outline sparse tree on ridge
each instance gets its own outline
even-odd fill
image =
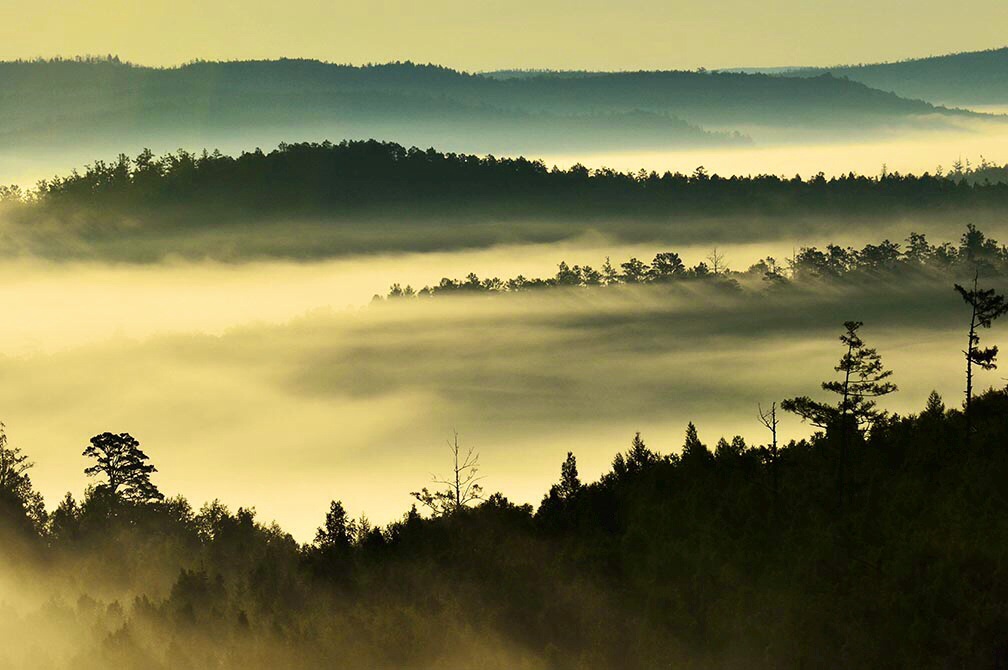
[[[857,332],[864,323],[857,321],[848,321],[844,324],[846,331],[839,338],[847,349],[834,370],[842,374],[842,379],[823,382],[822,388],[840,396],[840,402],[835,406],[813,400],[806,395],[785,400],[781,404],[782,409],[797,414],[804,420],[820,428],[829,429],[847,424],[860,430],[870,426],[881,414],[876,408],[875,399],[898,390],[897,386],[888,380],[892,372],[883,368],[881,358],[876,349],[866,347]]]
[[[696,427],[692,422],[689,422],[686,431],[684,444],[681,457],[683,462],[704,463],[710,460],[712,455],[708,447],[700,441]]]
[[[104,475],[107,481],[99,486],[113,496],[130,502],[139,503],[161,500],[165,498],[150,480],[150,475],[158,470],[149,462],[149,458],[140,448],[140,443],[128,433],[115,434],[107,432],[91,437],[90,444],[83,452],[83,456],[95,459],[96,463],[83,471],[89,476]]]
[[[650,270],[649,266],[636,258],[631,258],[627,262],[620,264],[623,271],[622,277],[625,282],[629,284],[643,283],[647,280]]]
[[[6,433],[4,424],[0,423],[0,491],[16,494],[20,491],[28,472],[34,465],[18,447],[10,447]]]
[[[924,415],[934,418],[939,418],[944,416],[946,409],[945,405],[941,397],[936,390],[932,390],[928,397],[924,411]]]
[[[572,452],[568,451],[567,456],[561,467],[561,478],[558,484],[553,485],[552,489],[556,491],[557,497],[564,500],[570,500],[580,491],[582,484],[579,478],[575,457]]]
[[[956,283],[954,288],[971,308],[971,315],[967,349],[963,351],[966,361],[965,415],[966,421],[966,441],[968,445],[972,429],[972,416],[971,411],[973,391],[974,364],[984,370],[996,369],[997,346],[979,348],[979,336],[977,332],[978,328],[990,328],[995,319],[1008,312],[1008,303],[1003,296],[998,294],[992,289],[978,289],[978,270],[974,274],[973,288],[969,290]]]
[[[544,496],[540,508],[540,513],[548,516],[552,513],[556,513],[574,504],[583,489],[583,485],[579,477],[575,458],[572,452],[568,451],[565,459],[561,466],[560,481],[551,486],[548,493]]]
[[[760,422],[766,427],[771,434],[771,442],[769,446],[762,447],[760,451],[764,461],[769,467],[771,472],[772,490],[773,497],[775,505],[778,497],[779,485],[779,479],[778,464],[780,453],[778,447],[777,434],[777,430],[779,423],[776,412],[776,403],[772,403],[771,407],[768,411],[764,411],[761,406],[758,406],[758,410]]]
[[[718,441],[715,448],[714,455],[715,460],[729,461],[740,457],[745,453],[748,448],[743,437],[739,435],[735,435],[730,442],[725,437],[721,437]]]
[[[607,256],[601,270],[601,278],[602,284],[607,286],[619,283],[620,278],[617,270],[612,265],[609,256]]]
[[[710,268],[712,274],[716,276],[720,274],[729,271],[725,263],[725,255],[723,252],[719,252],[716,246],[712,249],[712,253],[707,258],[711,263]]]
[[[659,462],[661,458],[657,453],[648,448],[638,430],[632,441],[630,450],[625,454],[617,452],[613,462],[613,473],[617,476],[640,472],[649,467]]]
[[[326,515],[324,525],[316,530],[315,546],[324,551],[337,551],[349,549],[357,534],[357,523],[348,516],[341,502],[333,500],[330,504],[330,508]]]
[[[45,522],[46,512],[41,494],[34,489],[28,472],[34,465],[19,447],[10,447],[4,424],[0,422],[0,503],[9,502],[21,507],[31,522],[38,528]]]
[[[412,496],[429,509],[434,514],[440,516],[456,513],[471,503],[482,498],[482,488],[479,482],[483,477],[479,475],[479,454],[471,446],[463,452],[460,446],[457,432],[454,432],[454,440],[447,442],[453,458],[453,468],[451,476],[447,480],[433,476],[434,483],[446,486],[444,489],[432,491],[425,487],[419,491],[411,492]]]
[[[665,281],[678,278],[685,274],[686,268],[683,262],[678,254],[674,252],[657,253],[651,264],[650,273],[651,278],[655,281]]]
[[[888,380],[892,372],[883,368],[881,358],[876,349],[866,347],[857,332],[864,323],[857,321],[848,321],[844,323],[846,331],[839,339],[847,348],[835,370],[842,374],[842,379],[823,382],[822,388],[840,396],[840,402],[835,406],[813,400],[807,396],[785,399],[781,404],[782,409],[799,415],[805,420],[828,431],[840,428],[840,452],[838,472],[838,502],[843,505],[846,462],[851,432],[859,432],[871,426],[883,413],[876,410],[876,399],[898,390],[897,386]]]

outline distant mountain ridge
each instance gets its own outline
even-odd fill
[[[1008,104],[1008,46],[991,49],[947,54],[876,63],[843,64],[821,67],[796,65],[768,67],[740,67],[720,68],[714,71],[720,74],[764,75],[787,77],[812,77],[826,75],[848,79],[885,92],[891,92],[902,98],[921,100],[937,105],[950,106],[995,105]],[[618,73],[592,71],[500,70],[484,74],[499,79],[525,79],[539,76],[569,78],[610,75]]]
[[[826,73],[856,81],[876,89],[893,92],[902,97],[926,100],[935,104],[954,105],[995,105],[1008,104],[1008,47],[925,57],[892,62],[824,67],[740,68],[733,71],[753,73],[772,73],[792,77],[818,76]]]
[[[143,67],[112,59],[0,62],[0,148],[112,138],[121,146],[123,137],[194,137],[211,146],[222,133],[241,133],[269,129],[278,133],[340,137],[383,137],[410,144],[445,146],[461,150],[491,152],[592,148],[665,147],[743,141],[734,129],[752,126],[822,130],[841,127],[860,132],[875,127],[915,123],[926,117],[940,123],[969,116],[826,74],[817,77],[787,78],[747,74],[673,71],[566,75],[549,73],[503,79],[410,62],[358,67],[307,60],[196,62],[173,68]]]

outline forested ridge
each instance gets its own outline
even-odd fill
[[[0,188],[0,200],[22,207],[25,216],[85,217],[89,216],[142,215],[155,219],[187,212],[198,219],[201,211],[243,217],[375,215],[462,216],[597,218],[628,217],[662,219],[688,216],[742,213],[767,216],[800,214],[864,216],[970,209],[1005,209],[1008,205],[1005,168],[985,162],[917,175],[884,172],[877,176],[850,174],[827,178],[821,174],[806,178],[766,175],[722,177],[698,166],[692,173],[621,172],[576,165],[568,169],[552,168],[538,160],[457,154],[372,140],[286,144],[268,152],[256,150],[233,157],[214,152],[191,153],[183,150],[157,157],[147,150],[134,158],[122,155],[114,162],[97,161],[80,171],[46,180],[28,192],[16,187]]]
[[[799,68],[786,72],[787,75],[814,76],[830,73],[882,90],[892,91],[904,97],[917,98],[948,104],[994,104],[1008,102],[1008,46],[993,49],[908,59],[893,62],[844,65],[822,68]]]
[[[418,504],[384,528],[352,516],[337,499],[323,515],[314,541],[301,545],[275,524],[262,524],[251,507],[232,511],[216,501],[195,509],[181,496],[167,497],[157,488],[154,460],[129,433],[96,434],[83,451],[93,483],[79,502],[70,493],[49,513],[31,483],[29,452],[0,438],[0,531],[8,575],[57,586],[64,597],[26,614],[10,603],[0,625],[7,636],[74,633],[45,648],[4,647],[0,659],[34,668],[71,667],[414,667],[459,666],[559,668],[675,667],[1001,667],[1008,653],[1008,596],[1005,577],[1008,390],[968,391],[963,407],[948,407],[935,392],[919,414],[897,417],[875,403],[898,389],[859,322],[845,322],[837,364],[818,393],[753,407],[753,419],[766,427],[765,440],[754,445],[737,436],[706,445],[691,422],[681,443],[656,448],[639,432],[620,450],[597,482],[581,481],[574,452],[561,459],[558,480],[536,506],[516,504],[488,488],[477,450],[456,434],[433,486],[413,492]],[[966,356],[971,371],[994,368],[997,347],[981,348],[979,334],[1008,309],[1003,297],[975,285],[955,288],[964,299],[970,342]],[[811,438],[778,443],[779,410],[791,411],[817,427]]]
[[[716,248],[696,265],[687,266],[678,252],[661,250],[649,262],[633,257],[615,264],[608,256],[598,267],[560,262],[555,275],[546,277],[479,277],[474,271],[463,278],[442,278],[439,283],[418,289],[396,283],[390,287],[388,298],[424,297],[448,294],[511,293],[558,287],[592,288],[625,285],[671,285],[698,281],[732,290],[759,288],[763,290],[782,289],[790,285],[820,284],[825,281],[874,282],[880,279],[897,284],[919,279],[943,281],[949,278],[968,278],[980,272],[987,278],[1008,276],[1008,247],[991,238],[971,223],[956,243],[932,244],[925,234],[913,233],[902,243],[885,240],[865,245],[859,249],[829,243],[823,250],[813,245],[796,249],[790,258],[765,257],[743,270],[732,270],[724,253]]]
[[[32,113],[41,118],[50,117],[57,104],[75,99],[82,106],[70,116],[77,118],[103,112],[128,121],[135,110],[148,108],[164,122],[175,118],[192,123],[201,121],[182,112],[187,107],[201,108],[205,122],[216,117],[241,119],[267,112],[271,105],[279,104],[296,118],[311,119],[345,95],[364,96],[377,93],[445,100],[463,106],[559,114],[643,111],[666,113],[693,122],[726,124],[752,122],[779,125],[790,122],[834,125],[932,114],[954,117],[971,116],[963,112],[939,108],[919,100],[910,100],[842,78],[825,75],[809,78],[782,78],[756,74],[697,71],[652,71],[595,73],[589,76],[541,74],[529,77],[499,79],[432,64],[397,62],[357,66],[300,59],[219,62],[197,61],[170,68],[142,67],[110,58],[0,62],[0,73],[10,94],[0,99],[9,124],[30,122]],[[162,115],[156,107],[166,107],[174,113]]]

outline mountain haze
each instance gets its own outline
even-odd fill
[[[876,89],[893,92],[900,97],[926,100],[932,103],[957,106],[980,105],[999,105],[1008,103],[1008,46],[1002,48],[910,59],[896,62],[850,65],[821,68],[774,68],[778,73],[790,76],[817,77],[827,74],[848,79]]]
[[[892,126],[942,125],[970,118],[968,114],[912,100],[829,75],[806,78],[784,78],[761,75],[675,71],[615,73],[580,76],[545,74],[506,80],[409,62],[359,67],[304,60],[225,62],[196,62],[175,68],[150,68],[123,63],[115,59],[0,62],[0,149],[107,144],[110,140],[181,145],[214,145],[227,140],[253,144],[275,143],[284,137],[389,139],[405,143],[469,151],[499,153],[553,150],[701,146],[748,141],[738,128],[765,127],[818,133],[842,128],[857,133]]]

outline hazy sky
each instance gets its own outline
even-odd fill
[[[839,3],[816,0],[723,0],[716,2],[653,0],[482,0],[438,0],[423,2],[412,0],[289,0],[285,1],[131,0],[3,0],[0,4],[0,58],[113,53],[142,64],[174,64],[195,58],[225,59],[297,56],[356,63],[402,59],[437,62],[470,70],[512,67],[591,68],[599,69],[724,67],[744,65],[819,65],[892,59],[1001,46],[1007,43],[1008,5],[1004,0],[969,0],[952,4],[944,0],[848,0]]]

